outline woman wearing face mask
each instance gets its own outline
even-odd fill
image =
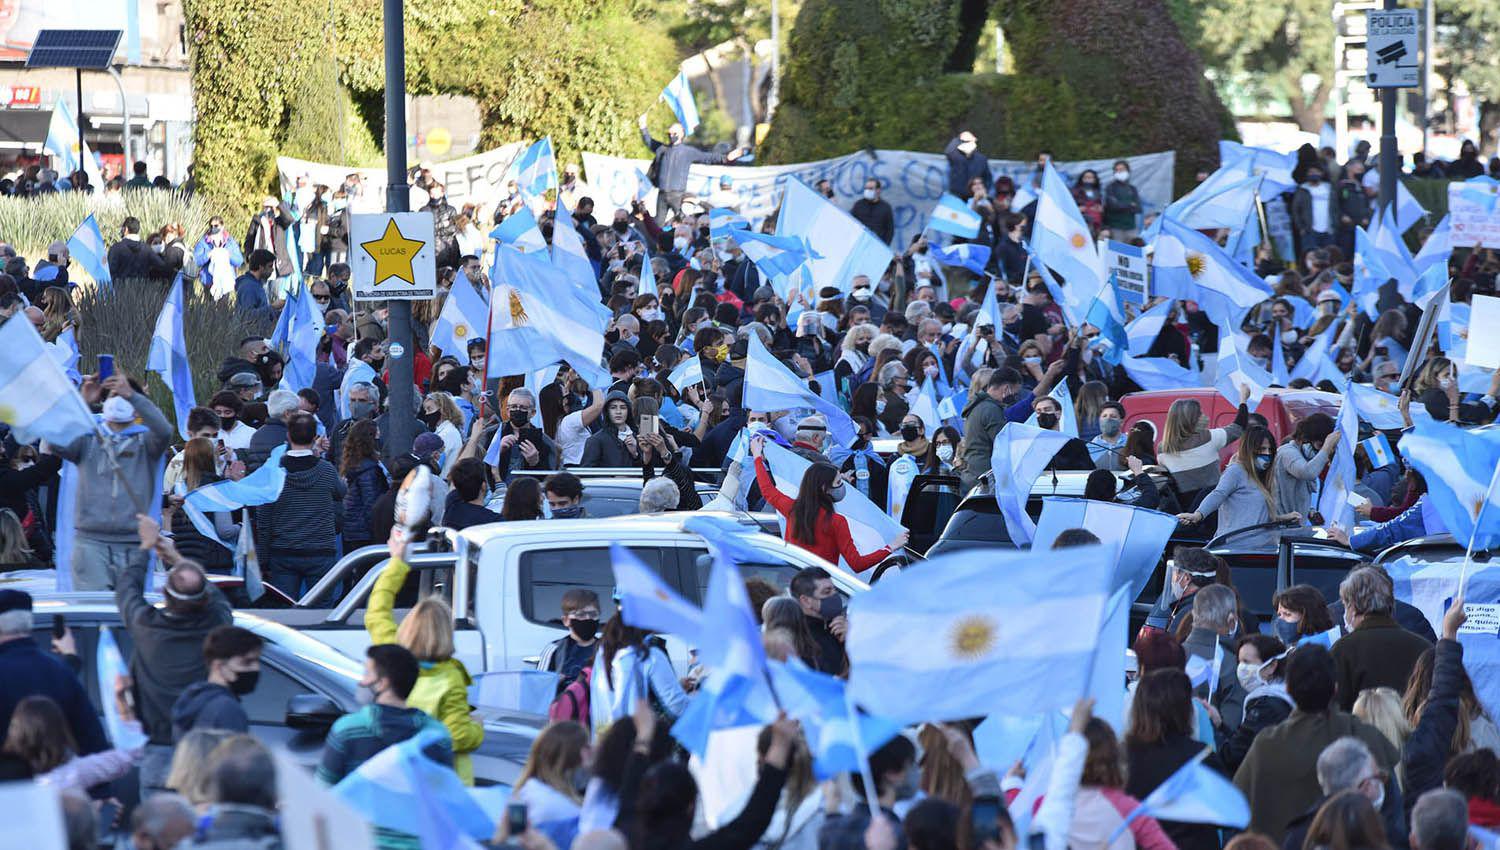
[[[1278,592],[1273,598],[1276,616],[1272,623],[1272,633],[1289,647],[1303,638],[1319,635],[1332,629],[1334,624],[1327,602],[1321,592],[1311,585],[1300,584],[1288,587]]]
[[[1301,520],[1301,512],[1281,512],[1277,510],[1276,477],[1273,467],[1275,446],[1270,430],[1253,425],[1241,440],[1233,460],[1226,469],[1217,486],[1204,497],[1196,511],[1177,514],[1178,520],[1189,525],[1201,522],[1204,516],[1217,511],[1217,535],[1277,520]],[[1254,535],[1258,540],[1245,540],[1240,545],[1253,545],[1275,540],[1271,532]]]
[[[755,459],[756,479],[765,498],[787,521],[785,539],[836,564],[841,557],[852,570],[859,572],[872,568],[906,544],[908,533],[903,529],[887,545],[868,554],[861,554],[852,540],[847,520],[835,511],[835,503],[843,498],[846,486],[836,467],[826,463],[815,463],[805,471],[796,499],[789,498],[778,489],[763,457],[764,437],[751,439],[750,450]]]
[[[849,328],[842,342],[839,358],[834,367],[834,376],[841,398],[850,398],[862,379],[868,376],[867,367],[871,365],[870,345],[878,333],[878,328],[870,323],[855,325]]]
[[[452,396],[446,392],[439,391],[428,394],[423,401],[421,419],[426,426],[443,441],[440,475],[446,477],[452,466],[458,459],[463,448],[464,441],[460,431],[463,425],[463,416]]]
[[[562,836],[571,832],[572,824],[580,815],[584,792],[589,780],[588,764],[590,760],[589,733],[582,725],[571,721],[549,723],[534,740],[511,797],[511,802],[527,806],[527,824],[545,834]]]
[[[1204,747],[1194,736],[1195,711],[1193,700],[1193,687],[1187,675],[1177,668],[1151,671],[1140,680],[1131,704],[1129,724],[1124,740],[1127,762],[1124,792],[1142,800],[1186,763],[1198,757]],[[1216,826],[1161,820],[1160,827],[1179,850],[1218,850],[1220,844]],[[1211,753],[1203,761],[1204,765],[1224,775],[1225,769],[1215,754]]]
[[[41,300],[45,321],[40,335],[48,342],[54,342],[61,333],[69,328],[78,329],[81,319],[67,290],[60,287],[50,286],[45,289]]]
[[[641,451],[635,432],[630,423],[634,418],[633,407],[626,393],[615,390],[607,394],[604,406],[604,420],[600,430],[588,437],[585,443],[580,465],[586,467],[620,468],[640,466]]]
[[[1277,450],[1275,462],[1277,512],[1283,514],[1298,513],[1307,518],[1316,506],[1313,500],[1321,474],[1332,458],[1341,437],[1331,416],[1323,413],[1315,413],[1298,422],[1291,437]]]
[[[961,439],[955,427],[945,425],[938,428],[930,442],[930,447],[924,461],[922,473],[932,475],[944,475],[955,474],[955,465],[958,460],[957,449]]]
[[[180,508],[172,512],[170,526],[181,554],[198,562],[208,573],[229,574],[234,568],[233,549],[241,531],[231,512],[215,511],[206,513],[217,539],[210,539],[198,530],[185,511]],[[217,461],[218,453],[213,442],[203,436],[189,440],[185,445],[182,454],[181,495],[186,495],[202,487],[223,480],[218,472]]]
[[[1040,346],[1034,342],[1028,340],[1019,346],[1016,356],[1019,362],[1014,365],[1023,376],[1022,392],[1031,391],[1044,379],[1045,370],[1044,359]]]
[[[1082,172],[1072,190],[1072,194],[1082,216],[1093,232],[1097,233],[1103,225],[1103,217],[1104,211],[1103,196],[1096,171],[1089,169]]]
[[[1237,770],[1258,733],[1287,719],[1294,706],[1285,686],[1282,670],[1286,645],[1278,638],[1260,633],[1242,636],[1237,643],[1237,679],[1246,692],[1241,725],[1220,740],[1219,756],[1228,771]]]

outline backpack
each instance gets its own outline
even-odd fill
[[[586,727],[590,727],[590,691],[592,668],[586,666],[572,682],[568,684],[549,706],[548,717],[550,722],[573,720]]]

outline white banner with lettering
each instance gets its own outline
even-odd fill
[[[431,165],[433,178],[445,186],[447,201],[457,208],[469,202],[490,208],[505,196],[506,175],[513,161],[525,148],[525,144],[517,142],[470,156]],[[387,181],[385,167],[361,168],[308,161],[289,157],[278,157],[277,161],[281,188],[284,195],[295,187],[297,178],[306,175],[310,185],[327,185],[331,192],[342,186],[347,175],[357,172],[363,178],[361,196],[352,203],[355,212],[374,212],[385,210]],[[413,186],[410,207],[415,210],[427,202],[427,194]]]
[[[691,166],[688,194],[733,207],[755,225],[776,211],[781,197],[781,181],[794,177],[811,186],[821,179],[831,180],[837,204],[847,210],[861,195],[866,179],[873,176],[883,181],[882,197],[893,206],[896,231],[894,248],[900,253],[923,228],[934,204],[947,187],[947,159],[941,154],[877,149],[814,162],[774,166]],[[1147,214],[1159,211],[1173,199],[1174,151],[1054,164],[1071,185],[1084,170],[1093,169],[1107,183],[1115,161],[1122,159],[1130,164],[1132,182],[1139,191]],[[602,222],[610,221],[616,208],[627,209],[640,190],[650,160],[583,153],[584,176],[596,205],[595,218]],[[995,178],[1008,174],[1018,186],[1028,185],[1035,168],[1035,161],[990,160]],[[649,210],[655,211],[655,189],[643,198]],[[719,182],[725,175],[732,181],[726,190]]]

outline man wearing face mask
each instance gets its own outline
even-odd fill
[[[1196,696],[1205,699],[1220,714],[1218,727],[1229,734],[1237,729],[1242,719],[1245,690],[1239,683],[1237,675],[1237,658],[1232,639],[1242,631],[1236,608],[1237,598],[1234,591],[1227,586],[1215,584],[1203,588],[1194,595],[1192,607],[1193,627],[1183,642],[1183,648],[1189,657],[1197,657],[1209,665],[1208,681],[1196,688]]]
[[[915,747],[907,737],[899,734],[869,754],[870,774],[875,783],[873,795],[885,818],[897,823],[901,822],[893,807],[900,801],[908,801],[917,795],[920,779]],[[867,847],[865,837],[872,821],[862,776],[857,772],[849,776],[854,789],[855,806],[846,814],[828,815],[818,833],[817,847],[821,850],[863,850]],[[906,850],[908,845],[904,831],[895,828],[895,843],[892,850]]]
[[[446,201],[444,184],[434,182],[429,189],[429,200],[422,210],[432,214],[434,221],[434,233],[436,244],[435,262],[439,267],[459,265],[460,256],[455,220],[458,214],[453,206]]]
[[[1087,445],[1094,468],[1109,471],[1123,471],[1128,467],[1123,451],[1126,440],[1123,432],[1124,406],[1117,402],[1106,402],[1100,409],[1098,420],[1100,433],[1090,440]]]
[[[1023,422],[1031,415],[1033,398],[1047,394],[1062,374],[1067,362],[1065,357],[1051,363],[1033,392],[1021,393],[1021,376],[1014,368],[1002,367],[993,371],[984,392],[969,400],[964,409],[964,468],[961,485],[967,490],[977,484],[979,477],[990,470],[993,439],[1008,422]]]
[[[890,245],[894,236],[894,214],[891,205],[881,198],[881,182],[879,178],[871,177],[865,181],[862,197],[852,205],[850,212],[853,217],[881,239],[884,244]]]
[[[239,700],[253,691],[258,681],[263,640],[253,632],[237,626],[221,626],[208,633],[203,642],[203,657],[208,671],[206,680],[189,686],[172,706],[173,739],[178,742],[189,732],[196,728],[228,730],[234,732],[248,732],[249,719]]]
[[[1394,782],[1394,777],[1388,777],[1377,761],[1370,748],[1360,737],[1351,735],[1336,739],[1319,753],[1316,762],[1316,776],[1322,795],[1312,806],[1289,822],[1283,847],[1302,847],[1315,816],[1329,798],[1344,792],[1353,792],[1365,797],[1380,815],[1387,836],[1397,836],[1397,845],[1405,846],[1399,839],[1406,834],[1402,805],[1387,806],[1387,782]],[[1398,799],[1402,795],[1390,795]]]
[[[537,670],[557,673],[559,677],[557,688],[559,692],[578,677],[585,668],[592,666],[597,644],[600,625],[600,602],[596,592],[583,588],[571,588],[563,594],[561,601],[561,622],[569,633],[545,647],[537,663]]]
[[[664,143],[653,139],[648,129],[647,115],[643,113],[638,121],[642,141],[654,156],[646,177],[659,189],[655,220],[663,224],[669,221],[668,212],[679,218],[683,216],[682,204],[686,194],[690,166],[696,163],[707,164],[722,164],[737,161],[744,152],[739,148],[724,154],[712,153],[684,143],[684,128],[677,122],[668,127],[668,141]]]
[[[330,729],[316,774],[317,781],[326,786],[335,785],[371,758],[388,747],[429,731],[438,734],[440,740],[424,751],[424,755],[450,767],[453,763],[452,742],[446,727],[439,721],[420,709],[410,707],[406,701],[417,682],[420,672],[419,664],[411,652],[398,644],[379,644],[366,649],[365,672],[359,683],[361,708],[340,718]]]
[[[1322,167],[1312,167],[1307,170],[1304,182],[1292,193],[1291,216],[1294,233],[1297,237],[1299,256],[1311,250],[1324,247],[1332,243],[1334,226],[1338,219],[1336,199],[1330,186],[1325,182]]]
[[[1119,159],[1113,164],[1112,180],[1104,187],[1103,200],[1103,225],[1110,230],[1114,240],[1128,243],[1138,235],[1140,219],[1143,209],[1138,189],[1130,182],[1131,175],[1128,162]]]
[[[977,139],[971,131],[964,130],[948,143],[943,152],[948,161],[948,192],[960,198],[969,198],[969,183],[976,178],[982,180],[984,186],[991,186],[993,182],[987,157],[978,148]]]
[[[1054,456],[1048,465],[1048,469],[1063,470],[1092,470],[1094,465],[1088,446],[1082,440],[1075,437],[1069,440]],[[1061,431],[1061,406],[1057,400],[1049,396],[1035,399],[1034,406],[1037,426],[1044,430],[1053,431]]]

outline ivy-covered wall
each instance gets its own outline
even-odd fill
[[[770,162],[791,162],[822,158],[865,147],[938,150],[961,128],[973,129],[990,157],[1028,159],[1045,147],[1064,160],[1176,149],[1179,189],[1186,185],[1196,168],[1217,163],[1217,139],[1234,137],[1233,122],[1204,77],[1198,59],[1182,41],[1161,0],[1002,0],[994,13],[1003,25],[1015,72],[1004,75],[944,73],[944,63],[960,42],[959,17],[964,0],[806,0],[792,30],[781,104],[761,155]]]

